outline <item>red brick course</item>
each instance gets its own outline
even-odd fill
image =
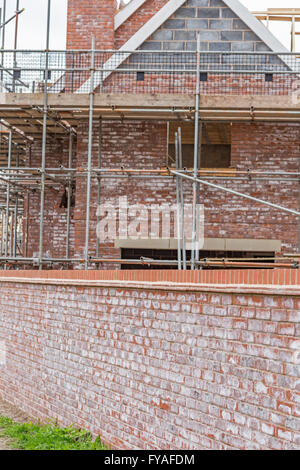
[[[300,269],[277,269],[225,269],[188,271],[168,270],[107,270],[48,270],[38,271],[34,270],[24,271],[10,271],[0,270],[0,278],[12,278],[37,280],[37,282],[51,280],[55,283],[58,280],[88,282],[97,282],[101,281],[110,282],[138,282],[164,283],[166,282],[174,284],[178,284],[177,289],[184,284],[204,284],[218,290],[223,288],[227,289],[230,284],[230,289],[234,288],[248,288],[263,289],[265,286],[286,289],[292,286],[298,288],[300,285]]]
[[[299,368],[299,328],[300,294],[256,294],[244,292],[212,292],[204,286],[192,286],[190,291],[179,291],[172,287],[157,287],[150,283],[134,287],[125,284],[121,287],[73,285],[63,281],[45,284],[24,279],[24,283],[2,278],[0,306],[0,341],[4,341],[7,349],[6,365],[0,365],[0,393],[3,398],[15,404],[29,414],[42,419],[52,418],[64,425],[75,424],[91,430],[114,448],[127,449],[300,449]]]

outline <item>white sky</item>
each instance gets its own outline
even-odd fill
[[[25,8],[25,12],[20,15],[19,22],[19,30],[18,49],[41,49],[45,48],[47,0],[20,0],[20,8]],[[51,30],[50,49],[65,49],[66,27],[67,0],[52,0]],[[269,8],[280,8],[284,7],[289,8],[299,8],[299,0],[267,0],[242,0],[242,3],[251,11],[256,10],[260,11]],[[271,24],[271,29],[280,41],[290,50],[290,23],[279,23],[275,22]],[[5,48],[13,48],[13,44],[14,22],[6,27],[6,35],[7,39]],[[13,15],[16,8],[16,0],[7,0],[7,18]],[[296,45],[297,51],[300,51],[300,37],[298,35]],[[297,30],[300,31],[300,23],[297,23]],[[0,0],[1,5],[3,0]]]

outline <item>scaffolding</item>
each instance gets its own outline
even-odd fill
[[[299,54],[266,52],[246,53],[201,52],[201,39],[199,35],[196,52],[120,51],[97,51],[91,38],[91,50],[77,51],[50,51],[49,46],[51,1],[48,0],[47,32],[46,49],[42,51],[19,51],[15,40],[15,50],[1,50],[0,153],[0,263],[5,269],[32,266],[39,268],[84,266],[84,270],[105,263],[132,264],[146,266],[170,265],[178,269],[200,269],[208,267],[299,267],[300,254],[273,258],[221,259],[200,258],[197,229],[199,194],[200,186],[208,187],[262,204],[293,215],[297,224],[300,216],[299,210],[282,206],[224,186],[220,183],[238,181],[242,184],[258,181],[291,181],[299,184],[300,172],[207,169],[201,168],[202,133],[207,122],[299,122],[300,106],[289,99],[298,96],[300,69]],[[101,205],[101,183],[106,179],[121,179],[129,180],[172,180],[176,186],[178,247],[177,260],[129,259],[116,259],[100,257],[100,240],[97,235],[96,257],[91,257],[90,234],[90,214],[91,188],[95,185],[97,189],[97,205]],[[103,121],[157,120],[178,123],[175,139],[175,167],[167,165],[160,169],[102,168]],[[67,196],[67,212],[65,257],[50,258],[45,256],[44,244],[45,192],[48,188],[55,190],[65,189]],[[72,186],[76,178],[86,178],[85,248],[81,256],[70,258],[70,235]],[[28,238],[28,216],[22,229],[25,208],[30,211],[30,196],[31,192],[40,194],[39,233],[39,257],[27,257],[26,245]],[[193,190],[193,230],[191,260],[186,257],[183,180],[191,181]],[[63,137],[69,140],[68,167],[51,168],[47,167],[47,143]],[[74,167],[74,149],[77,133],[77,126],[80,121],[88,121],[88,158],[86,167]],[[194,124],[194,153],[193,168],[183,168],[181,125],[184,121]],[[36,139],[41,141],[41,163],[39,167],[26,166],[25,159]],[[99,127],[97,167],[92,166],[95,138],[95,121]],[[2,14],[2,43],[4,47],[6,17],[4,8]],[[20,10],[17,1],[15,38]],[[224,105],[224,98],[233,98],[229,107]],[[259,105],[254,106],[254,93],[259,99]],[[238,106],[235,98],[240,95]],[[213,99],[219,95],[223,100]]]

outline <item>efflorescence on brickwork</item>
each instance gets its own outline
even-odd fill
[[[239,292],[213,292],[199,286],[187,291],[152,285],[133,288],[125,284],[121,287],[70,285],[60,280],[50,284],[8,282],[2,279],[0,306],[0,341],[5,340],[5,364],[0,366],[0,395],[28,413],[43,420],[53,418],[63,425],[75,424],[91,431],[117,449],[300,449],[299,368],[299,325],[300,295],[266,293],[258,295],[248,293],[240,286]]]
[[[205,238],[234,238],[275,239],[282,240],[282,250],[287,251],[297,250],[298,236],[298,227],[294,216],[254,203],[249,203],[236,196],[201,187],[200,199],[205,209]],[[282,171],[299,172],[299,128],[298,124],[252,123],[234,123],[231,127],[231,166],[237,170]],[[102,167],[107,168],[158,169],[166,166],[167,154],[167,124],[163,122],[104,122],[102,126]],[[101,178],[101,202],[118,206],[119,197],[127,196],[129,204],[176,204],[176,188],[175,181],[167,179],[137,181],[136,179],[109,179]],[[64,187],[60,191],[46,190],[45,249],[48,257],[65,256],[67,209],[59,207],[64,191]],[[238,181],[222,182],[224,186],[297,210],[299,186],[297,182],[281,179],[271,183],[266,180],[243,182]],[[72,208],[70,245],[71,253],[81,258],[84,252],[85,234],[86,179],[79,174],[76,183],[75,207]],[[38,253],[39,239],[39,193],[29,194],[29,213],[26,209],[27,199],[25,197],[24,237],[26,232],[27,218],[29,227],[28,240],[24,245],[25,256],[34,256]],[[68,164],[68,139],[58,144],[49,144],[47,162],[49,168]],[[74,152],[74,166],[76,165],[75,154],[79,167],[85,168],[87,164],[88,132],[86,122],[78,126],[77,148]],[[97,190],[97,181],[93,178],[90,211],[91,220],[90,239],[91,255],[96,256]],[[100,257],[120,258],[120,250],[114,247],[114,240],[101,240],[100,245]],[[33,167],[40,167],[40,144],[36,143],[31,150],[31,163]],[[93,145],[93,166],[97,168],[98,142],[98,125],[95,123]],[[192,184],[185,180],[183,184],[185,203],[192,203]],[[112,265],[103,264],[102,268],[109,269]]]
[[[45,194],[44,238],[45,256],[49,258],[60,258],[65,257],[66,251],[67,215],[67,207],[62,207],[65,195],[65,185],[56,185],[51,184],[49,188],[46,185]],[[23,254],[27,257],[38,257],[39,249],[40,213],[40,192],[27,191],[24,200],[23,235]],[[48,141],[46,150],[47,154],[47,168],[59,168],[62,166],[68,167],[69,151],[69,140],[67,136],[62,138]],[[26,166],[34,168],[41,168],[41,149],[42,143],[37,140],[28,148],[26,158]],[[74,243],[73,208],[71,208],[70,241],[70,253],[74,252]],[[76,156],[74,151],[73,160],[74,167],[76,164]]]
[[[258,204],[245,202],[238,197],[213,190],[208,190],[202,187],[200,193],[200,199],[205,207],[205,237],[218,238],[266,238],[283,240],[283,250],[297,250],[298,230],[295,217]],[[233,123],[232,128],[232,147],[231,166],[240,170],[256,169],[263,171],[299,171],[299,126],[292,124]],[[166,165],[167,141],[167,123],[137,121],[128,123],[104,122],[102,128],[102,168],[117,168],[121,165],[125,168],[147,168],[158,169]],[[173,205],[176,201],[176,190],[175,181],[168,179],[146,180],[137,184],[135,179],[127,180],[101,179],[101,201],[117,205],[119,197],[127,196],[130,204],[138,203],[147,205],[168,203]],[[280,204],[297,210],[299,185],[295,182],[280,180],[272,183],[263,180],[244,183],[231,181],[222,184],[238,191],[242,189],[248,194]],[[75,218],[75,252],[78,256],[82,255],[84,249],[85,229],[86,179],[79,177],[77,183]],[[95,255],[96,239],[97,183],[92,186],[91,197],[91,229],[90,238],[92,255]],[[87,135],[87,123],[78,127],[78,139],[77,156],[82,165],[86,164],[88,140]],[[120,251],[114,247],[114,240],[101,242],[100,255],[109,258],[120,257]],[[192,203],[192,185],[184,180],[184,194],[186,203]],[[94,139],[94,165],[97,166],[97,150],[98,142]],[[94,134],[98,134],[97,125]],[[109,265],[103,267],[109,269]]]

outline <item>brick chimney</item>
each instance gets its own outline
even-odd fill
[[[96,49],[114,49],[114,26],[115,4],[115,0],[68,0],[68,13],[67,36],[67,49],[90,49],[91,45],[91,38],[94,34]]]

